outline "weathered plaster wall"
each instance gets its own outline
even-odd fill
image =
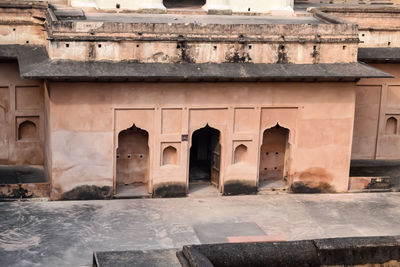
[[[45,32],[43,28],[45,17],[45,9],[39,8],[27,8],[25,9],[0,7],[0,37],[0,44],[24,44],[43,45],[46,43]]]
[[[50,83],[50,125],[52,160],[53,197],[57,198],[63,193],[83,185],[114,186],[116,174],[116,151],[119,132],[134,125],[147,131],[149,135],[148,141],[150,162],[149,183],[149,192],[158,187],[175,184],[186,186],[188,175],[188,158],[192,133],[207,124],[220,131],[221,155],[220,191],[229,183],[238,183],[253,187],[257,186],[261,142],[260,138],[265,130],[278,124],[290,130],[289,141],[291,149],[288,170],[291,181],[302,181],[317,188],[322,183],[327,183],[339,191],[347,191],[354,111],[355,87],[354,83],[153,83]],[[163,164],[163,150],[169,147],[176,148],[178,157],[176,164]],[[234,150],[241,145],[246,145],[247,151],[246,160],[234,164]]]
[[[372,66],[390,73],[396,77],[388,79],[362,79],[358,84],[357,91],[353,148],[352,159],[400,159],[400,133],[399,131],[400,127],[399,123],[400,119],[400,64],[392,63],[394,64],[371,64]],[[397,124],[392,131],[390,122],[397,120]]]
[[[215,63],[232,62],[309,64],[318,63],[345,63],[357,61],[358,37],[358,30],[356,26],[351,24],[330,24],[314,19],[306,21],[300,19],[287,22],[283,20],[281,25],[274,20],[268,21],[268,16],[263,23],[245,23],[233,20],[223,23],[217,23],[212,20],[203,19],[204,23],[194,23],[184,22],[180,20],[167,23],[151,21],[140,22],[118,21],[50,21],[50,35],[52,39],[48,44],[49,55],[53,59],[64,59],[81,61],[98,60],[118,61],[125,60],[147,63],[159,62],[164,63],[179,63],[183,62],[202,63],[210,62]],[[158,15],[164,20],[169,18]]]
[[[36,165],[43,166],[44,162],[44,109],[43,82],[35,80],[22,80],[19,75],[18,64],[13,62],[0,63],[0,165]]]
[[[400,38],[398,33],[400,29],[400,22],[398,18],[399,14],[399,8],[395,6],[365,7],[354,7],[347,8],[340,8],[335,11],[328,11],[336,9],[334,7],[330,8],[325,12],[354,23],[358,24],[359,31],[360,47],[400,47]]]
[[[115,61],[128,60],[146,63],[180,63],[184,62],[197,63],[221,63],[226,62],[235,63],[239,62],[262,63],[289,63],[302,64],[325,63],[341,63],[356,62],[357,54],[357,44],[353,43],[326,43],[318,44],[311,42],[298,44],[297,42],[289,43],[283,39],[280,43],[278,39],[273,43],[257,43],[247,42],[244,44],[234,43],[210,42],[186,42],[182,43],[176,42],[133,42],[129,41],[111,42],[49,42],[49,52],[52,59],[68,59],[80,61],[87,60],[104,60]]]

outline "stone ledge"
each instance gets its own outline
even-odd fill
[[[18,59],[20,71],[22,78],[58,80],[87,81],[213,81],[290,81],[352,81],[362,78],[392,78],[392,75],[362,63],[305,64],[264,64],[242,63],[204,63],[200,64],[192,63],[142,63],[127,61],[114,62],[110,61],[88,61],[54,60],[49,59],[45,47],[26,45],[0,45],[0,59]]]
[[[371,266],[377,264],[394,264],[392,266],[399,266],[400,262],[400,236],[388,236],[384,237],[363,237],[337,238],[297,241],[279,242],[215,244],[211,244],[184,246],[182,251],[191,266],[201,266],[205,258],[211,262],[211,266],[249,267],[252,266],[357,266]]]
[[[359,48],[358,51],[358,60],[365,62],[400,62],[400,48],[399,48],[378,47],[374,48]]]

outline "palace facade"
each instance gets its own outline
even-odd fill
[[[349,173],[351,160],[399,159],[400,133],[398,122],[400,118],[400,105],[398,17],[400,10],[396,5],[359,5],[355,3],[341,5],[306,2],[294,3],[287,1],[243,1],[110,1],[3,1],[0,5],[0,165],[1,193],[3,197],[49,197],[53,199],[92,199],[116,197],[182,197],[208,187],[217,194],[250,194],[259,191],[288,190],[294,192],[345,192],[352,189]]]

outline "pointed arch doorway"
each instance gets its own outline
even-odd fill
[[[205,194],[218,194],[218,189],[220,178],[220,164],[221,154],[220,135],[220,131],[211,127],[207,124],[205,127],[197,130],[192,134],[191,143],[189,165],[189,193],[199,192],[199,195],[202,191]]]
[[[262,143],[260,151],[259,185],[260,188],[285,188],[288,181],[288,179],[289,139],[289,130],[277,124],[278,125],[265,130],[262,137]]]

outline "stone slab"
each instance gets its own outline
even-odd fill
[[[393,261],[397,261],[397,264],[389,265],[388,266],[398,266],[400,259],[400,236],[380,236],[378,237],[348,238],[336,238],[315,240],[313,241],[317,249],[321,264],[324,266],[357,266],[369,264],[381,264],[385,266],[384,264]]]
[[[282,242],[250,243],[238,243],[216,244],[184,246],[183,249],[184,256],[196,253],[197,251],[202,254],[215,266],[244,267],[280,266],[278,267],[301,266],[318,267],[319,263],[318,254],[312,241],[308,240],[304,241]]]
[[[241,243],[260,242],[272,242],[285,241],[284,237],[281,235],[263,235],[261,236],[231,236],[227,237],[228,242],[231,243]]]
[[[233,236],[256,236],[265,235],[264,231],[254,222],[244,222],[240,223],[212,223],[197,225],[193,226],[197,236],[202,243],[224,243],[228,241],[228,237]]]
[[[314,267],[326,266],[399,266],[400,260],[400,236],[378,236],[376,237],[364,237],[334,238],[311,240],[280,242],[272,242],[224,244],[209,244],[188,246],[184,246],[182,250],[183,254],[190,263],[190,266],[226,266],[233,267],[278,266],[282,267],[297,266],[316,266]]]
[[[164,250],[150,250],[128,251],[94,252],[94,267],[129,267],[133,266],[138,267],[147,267],[151,266],[160,267],[182,267],[176,255],[177,249],[168,249]]]

